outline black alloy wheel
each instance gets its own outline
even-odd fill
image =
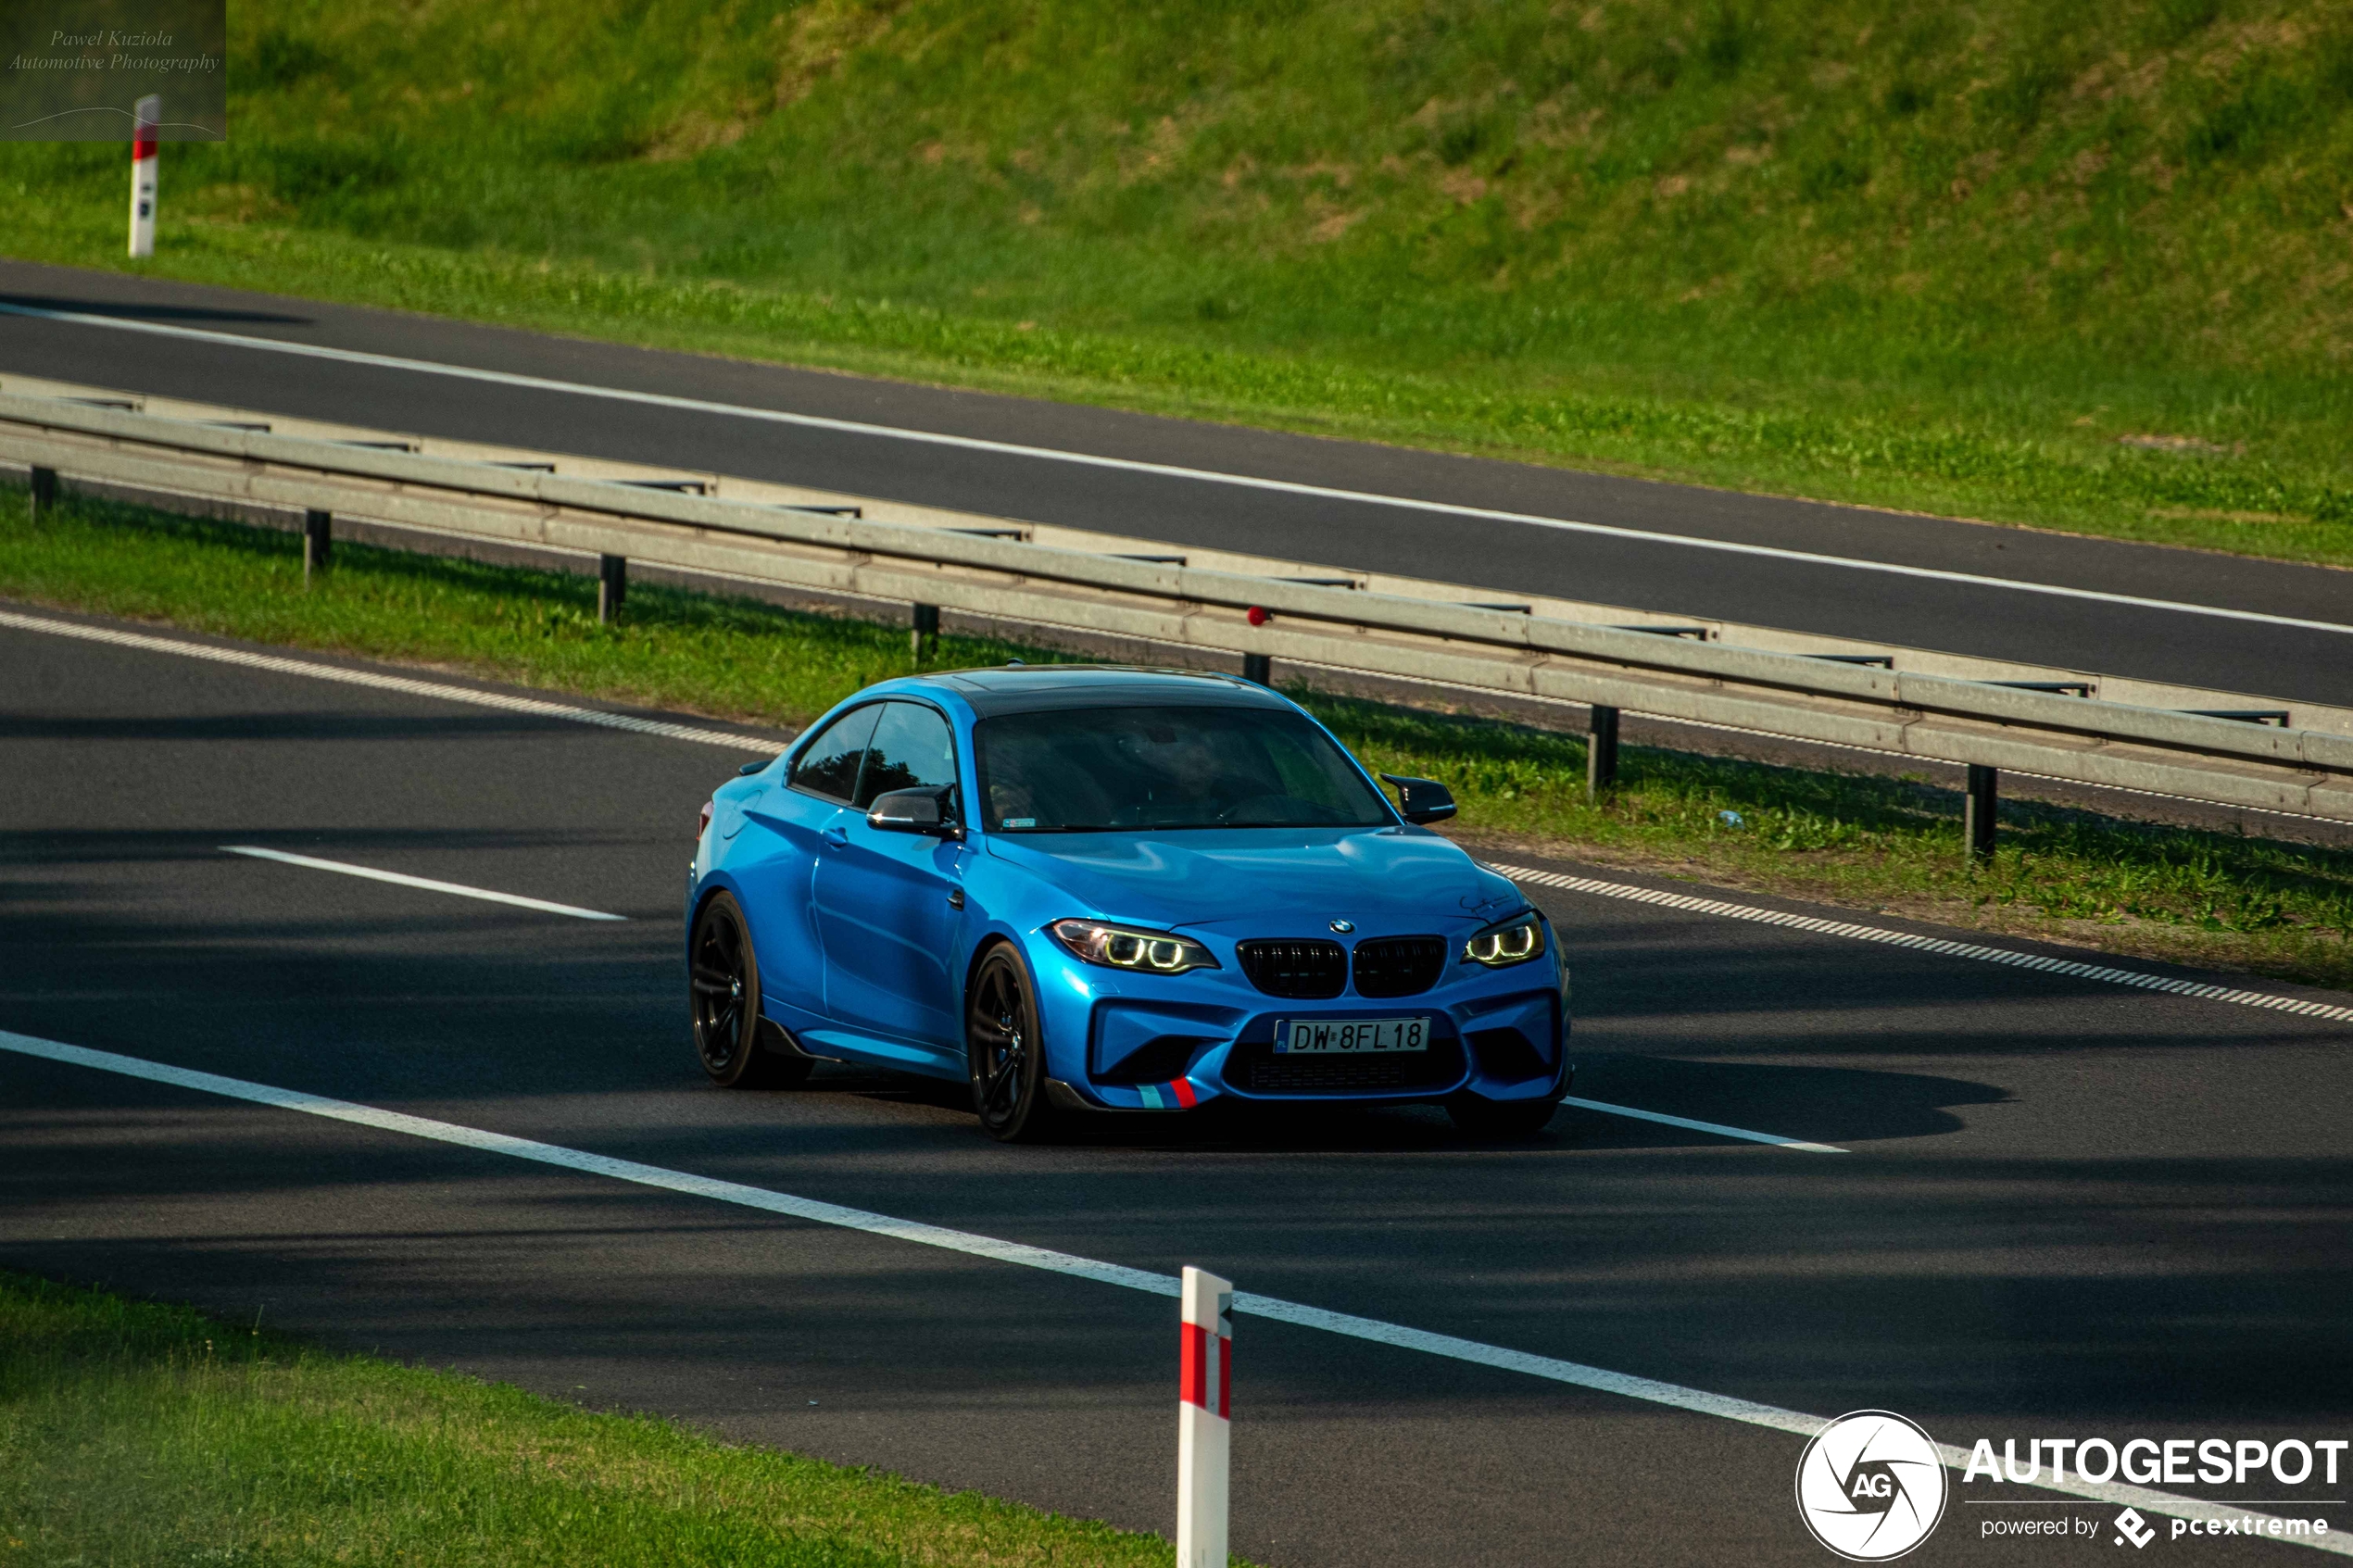
[[[1048,1135],[1054,1117],[1046,1098],[1044,1060],[1036,1009],[1026,973],[1010,947],[1000,943],[982,959],[968,987],[966,1015],[968,1067],[975,1109],[984,1129],[1002,1142],[1038,1141]]]
[[[1447,1110],[1458,1131],[1469,1137],[1486,1141],[1526,1141],[1542,1134],[1560,1106],[1560,1097],[1553,1096],[1532,1100],[1495,1101],[1465,1092],[1454,1095],[1446,1101]]]
[[[704,1071],[715,1084],[731,1088],[782,1086],[805,1081],[813,1066],[810,1060],[768,1040],[770,1034],[781,1035],[761,1017],[759,965],[740,908],[724,890],[706,902],[697,918],[690,947],[689,1001],[695,1045]]]

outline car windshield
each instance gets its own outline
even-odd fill
[[[1382,798],[1324,733],[1301,714],[1267,709],[1188,706],[1045,710],[996,716],[975,726],[975,750],[987,829],[1011,833],[1062,833],[1232,827],[1388,826],[1394,822]]]

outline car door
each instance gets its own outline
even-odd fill
[[[839,821],[849,816],[869,741],[884,705],[872,702],[838,717],[798,750],[782,784],[770,787],[742,806],[746,823],[730,843],[726,864],[749,923],[761,967],[764,1012],[795,1032],[824,1023],[822,946],[813,900],[815,872],[827,848],[827,830],[839,834]]]
[[[923,703],[894,699],[887,704],[871,737],[856,797],[818,862],[814,900],[824,959],[824,1010],[837,1023],[912,1049],[911,1064],[939,1067],[963,1061],[963,1030],[956,1006],[956,955],[961,921],[960,873],[967,850],[961,840],[873,828],[862,814],[875,797],[895,789],[955,789],[958,783],[951,728],[942,713]]]

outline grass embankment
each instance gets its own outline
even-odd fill
[[[492,1568],[532,1563],[584,1568],[763,1564],[782,1568],[906,1568],[910,1565],[1167,1564],[1173,1551],[1159,1538],[769,1450],[724,1446],[658,1420],[589,1413],[508,1387],[359,1357],[332,1356],[266,1332],[222,1323],[195,1312],[0,1273],[0,1563],[13,1565],[331,1562]]]
[[[2087,11],[2022,0],[1900,8],[1871,1],[1290,0],[1290,4],[1137,6],[1102,0],[421,0],[402,6],[247,0],[233,11],[232,144],[170,147],[156,272],[602,336],[2306,559],[2353,564],[2353,9],[2318,0],[2123,0]],[[11,255],[122,268],[120,148],[0,144]]]
[[[1786,769],[1651,748],[1626,748],[1618,791],[1600,806],[1583,798],[1584,745],[1579,736],[1297,691],[1369,765],[1447,781],[1463,807],[1456,829],[1470,840],[2170,959],[2336,985],[2353,985],[2353,852],[2136,823],[2020,800],[2004,802],[2001,847],[1990,870],[1961,868],[1958,796],[1915,781]],[[294,536],[75,499],[33,527],[22,490],[0,491],[0,596],[184,626],[219,634],[453,669],[612,700],[797,726],[853,690],[910,668],[905,630],[639,583],[621,626],[598,624],[590,580],[339,544],[333,573],[306,589]],[[1056,659],[1053,650],[979,638],[942,637],[939,667]]]

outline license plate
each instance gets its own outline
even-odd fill
[[[1285,1020],[1277,1024],[1274,1045],[1276,1054],[1376,1054],[1422,1051],[1428,1048],[1430,1019],[1421,1018],[1369,1020]]]

